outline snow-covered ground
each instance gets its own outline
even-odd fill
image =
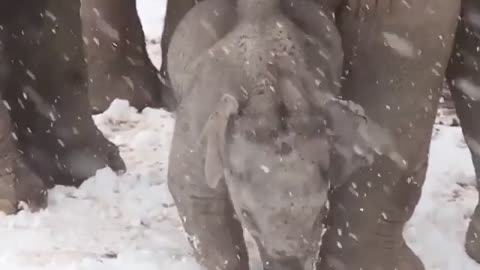
[[[115,101],[107,112],[95,117],[96,122],[109,138],[120,146],[122,154],[128,166],[128,172],[122,176],[116,176],[110,169],[104,169],[78,189],[57,187],[50,192],[48,209],[39,213],[22,212],[15,216],[0,216],[0,269],[11,270],[121,270],[125,269],[148,270],[195,270],[200,269],[193,259],[166,185],[167,158],[174,120],[173,115],[161,110],[147,109],[138,114],[123,101]],[[430,166],[421,201],[405,231],[408,242],[426,264],[428,270],[471,270],[480,269],[479,265],[470,260],[463,250],[463,241],[467,223],[477,199],[470,157],[459,128],[436,125],[431,147]],[[148,49],[155,64],[159,66],[161,59],[159,43],[165,6],[164,0],[137,0],[148,40],[153,40]]]

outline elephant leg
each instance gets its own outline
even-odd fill
[[[14,134],[9,113],[5,105],[1,102],[0,107],[0,196],[0,212],[7,214],[14,214],[22,202],[28,205],[30,211],[37,211],[47,206],[47,190],[41,178],[32,170],[28,167],[22,157],[12,134]]]
[[[81,0],[81,14],[84,38],[88,63],[89,87],[89,96],[93,112],[98,113],[105,111],[115,98],[126,99],[133,106],[140,110],[147,106],[164,107],[169,108],[173,105],[162,84],[157,70],[151,61],[146,50],[145,38],[140,19],[137,12],[135,0],[104,0],[100,1],[92,0]]]
[[[10,72],[7,83],[6,99],[10,108],[10,114],[15,124],[18,140],[27,162],[46,182],[50,186],[54,184],[79,185],[85,179],[95,174],[96,170],[108,166],[117,171],[122,171],[126,168],[118,152],[118,148],[105,138],[95,125],[90,113],[87,88],[87,72],[82,40],[80,14],[80,0],[57,1],[43,0],[33,2],[26,0],[0,1],[6,7],[1,7],[0,18],[5,21],[6,41],[6,51]]]
[[[173,139],[169,162],[168,177],[168,185],[175,202],[181,220],[197,260],[208,270],[249,270],[247,251],[243,236],[243,231],[239,221],[235,217],[234,210],[228,195],[227,187],[223,184],[215,189],[208,188],[204,173],[204,159],[200,153],[195,151],[180,138],[184,135],[176,129]]]
[[[456,40],[455,46],[447,72],[447,77],[455,106],[466,142],[470,150],[477,180],[477,189],[480,189],[480,124],[477,119],[480,114],[480,69],[479,71],[480,57],[478,50],[480,43],[478,37],[480,34],[480,26],[477,21],[477,17],[480,10],[480,2],[473,0],[464,0],[462,3],[462,18],[457,29]],[[480,262],[480,204],[477,204],[467,231],[466,240],[466,251],[475,261]]]
[[[162,53],[162,61],[160,69],[160,73],[162,77],[166,82],[167,86],[163,86],[170,88],[170,83],[169,76],[167,71],[168,65],[168,49],[174,32],[177,26],[188,11],[199,2],[203,0],[168,0],[167,3],[167,8],[166,15],[164,23],[164,27],[161,41]],[[173,93],[172,89],[164,91],[169,93]]]
[[[453,45],[453,40],[460,8],[460,1],[414,0],[384,0],[368,1],[350,0],[337,16],[343,40],[345,55],[345,77],[342,88],[343,98],[356,102],[364,108],[367,116],[391,133],[399,154],[403,158],[406,168],[401,168],[382,156],[377,156],[371,166],[353,172],[347,184],[332,191],[330,195],[330,212],[326,221],[327,229],[322,240],[319,269],[355,269],[400,270],[425,269],[422,263],[405,242],[402,235],[404,226],[411,216],[419,199],[426,172],[430,139],[445,71]]]
[[[21,202],[26,203],[31,211],[35,211],[43,208],[47,206],[47,191],[41,178],[27,166],[21,154],[13,127],[7,104],[3,99],[8,80],[12,73],[8,64],[8,58],[5,53],[8,34],[8,28],[13,17],[2,16],[16,11],[14,10],[9,10],[10,6],[4,1],[0,6],[0,37],[0,92],[2,100],[0,104],[0,213],[9,214],[14,214],[19,208]]]

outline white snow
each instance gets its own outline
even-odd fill
[[[393,49],[400,55],[404,57],[412,58],[415,56],[414,47],[412,43],[407,39],[399,36],[396,34],[388,32],[383,32],[383,36],[385,41],[387,45]]]
[[[118,177],[109,169],[101,170],[79,188],[55,187],[49,194],[49,209],[35,214],[24,211],[15,216],[0,216],[0,269],[13,270],[119,270],[127,269],[146,270],[200,270],[193,258],[166,184],[167,158],[174,120],[172,115],[162,110],[146,109],[141,113],[137,113],[124,101],[116,100],[107,112],[95,117],[95,121],[104,133],[115,143],[119,145],[128,167],[127,174]],[[463,250],[464,235],[469,218],[477,201],[474,176],[469,154],[459,128],[437,125],[431,146],[429,171],[421,200],[412,219],[405,230],[405,236],[408,242],[426,264],[428,270],[469,270],[480,269],[480,265],[473,262]],[[149,40],[160,40],[165,5],[163,0],[138,0],[139,8]],[[149,44],[149,51],[157,67],[161,61],[159,44]],[[260,268],[257,261],[255,269]]]
[[[140,15],[142,23],[142,26],[146,35],[147,45],[147,50],[151,57],[153,64],[158,68],[160,67],[162,59],[161,53],[162,49],[160,45],[161,37],[163,30],[163,21],[165,16],[166,4],[166,0],[137,0],[137,9]]]
[[[455,83],[458,88],[459,89],[466,95],[473,100],[476,101],[480,100],[480,86],[477,85],[472,81],[468,79],[464,78],[460,78],[455,80]]]
[[[475,188],[475,182],[473,168],[470,156],[461,132],[460,128],[456,127],[436,126],[434,132],[430,150],[429,167],[421,199],[416,209],[413,217],[407,225],[404,234],[412,249],[418,254],[425,264],[428,270],[452,270],[461,269],[467,270],[480,269],[480,266],[468,257],[463,248],[465,234],[469,219],[477,202],[477,192]]]

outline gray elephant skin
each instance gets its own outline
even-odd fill
[[[337,99],[343,60],[340,37],[332,20],[321,6],[310,1],[298,1],[293,4],[277,0],[246,0],[240,1],[206,0],[193,8],[179,24],[172,38],[168,56],[168,71],[179,105],[176,111],[176,121],[169,163],[169,186],[198,260],[207,269],[248,269],[248,257],[243,238],[242,227],[246,227],[256,241],[262,258],[264,269],[313,269],[318,257],[323,221],[325,217],[329,188],[340,185],[349,175],[344,173],[373,162],[373,153],[382,154],[402,167],[402,161],[385,131],[369,121],[357,105]]]
[[[88,64],[88,76],[89,98],[93,113],[99,113],[105,111],[114,99],[118,98],[128,100],[132,106],[140,110],[146,107],[162,107],[173,111],[175,101],[160,80],[160,74],[151,62],[146,50],[145,38],[136,7],[136,1],[128,0],[104,0],[100,1],[94,0],[81,0],[81,13],[83,37]]]
[[[175,104],[159,79],[159,75],[146,53],[144,36],[135,6],[135,1],[89,1],[71,0],[63,1],[43,0],[32,2],[24,0],[0,0],[0,92],[3,102],[0,114],[0,124],[3,128],[0,132],[0,169],[6,173],[0,174],[0,211],[13,214],[22,200],[34,211],[46,206],[46,189],[56,184],[78,186],[86,179],[95,174],[96,170],[108,166],[119,173],[126,169],[117,146],[107,140],[94,124],[91,113],[103,112],[114,98],[124,98],[140,110],[147,106],[173,108]]]
[[[80,2],[75,0],[59,1],[46,1],[6,0],[0,2],[0,88],[3,100],[0,111],[0,211],[9,214],[15,213],[20,203],[25,202],[33,211],[46,207],[47,188],[57,184],[78,186],[87,178],[94,175],[97,169],[107,166],[118,172],[125,171],[125,165],[116,146],[105,138],[95,125],[92,118],[88,97],[87,70],[83,45],[80,15]]]
[[[398,166],[398,160],[387,155],[376,155],[370,164],[356,169],[330,188],[328,195],[329,205],[317,269],[342,270],[360,269],[395,270],[425,269],[423,264],[404,241],[402,234],[404,226],[411,216],[420,197],[428,163],[429,144],[440,93],[445,79],[452,93],[462,129],[471,152],[476,174],[480,177],[480,153],[479,149],[480,125],[476,120],[480,110],[478,94],[480,82],[478,46],[480,2],[472,0],[437,1],[433,0],[316,0],[306,1],[284,0],[283,13],[290,7],[305,2],[315,3],[322,7],[325,14],[335,19],[335,26],[340,34],[344,56],[340,95],[344,99],[359,104],[370,121],[388,131],[406,167]],[[203,238],[191,242],[200,261],[210,269],[247,269],[247,257],[240,231],[245,219],[234,204],[238,194],[231,191],[235,176],[235,171],[228,167],[224,183],[220,181],[215,189],[205,187],[202,175],[205,168],[191,160],[207,159],[205,144],[202,152],[193,146],[199,139],[201,128],[226,89],[226,81],[233,80],[230,66],[218,59],[215,79],[219,81],[197,96],[182,94],[195,86],[175,86],[175,75],[169,75],[176,94],[180,101],[179,116],[174,141],[171,162],[178,162],[171,175],[172,192],[177,198],[180,213],[187,232],[199,231]],[[239,15],[223,5],[237,6],[237,1],[225,1],[214,7],[215,13],[208,20],[201,17],[190,23],[197,32],[176,29],[193,19],[189,12],[200,1],[188,0],[168,1],[165,29],[162,41],[163,48],[170,44],[169,50],[164,52],[161,73],[180,72],[176,69],[170,70],[171,62],[176,58],[186,58],[208,52],[213,43],[210,36],[218,35],[217,41],[229,35]],[[474,259],[480,262],[480,208],[477,204],[466,237],[466,251]],[[227,149],[239,146],[238,155],[246,155],[252,146],[238,144],[238,139],[228,139],[223,162],[230,162],[234,154]],[[233,110],[227,128],[231,137],[235,138],[236,119],[244,117],[241,98],[234,96],[238,102],[239,110]],[[191,41],[195,46],[183,49],[172,36],[182,31],[194,36]],[[259,116],[270,111],[266,104],[259,101],[258,112],[250,125],[262,126],[265,118]],[[199,70],[184,75],[187,82],[192,75],[200,80],[212,70]],[[261,200],[267,200],[278,187],[272,184],[267,192],[263,191]],[[260,133],[254,137],[264,138],[264,143],[275,141],[272,136]],[[263,252],[267,261],[276,258],[267,247]],[[300,260],[290,257],[282,266],[295,265]],[[191,140],[181,151],[175,141]],[[254,220],[259,219],[247,208],[246,219]],[[182,114],[184,107],[196,108],[200,111]],[[270,152],[250,157],[253,163]],[[215,242],[222,234],[230,244]],[[214,264],[227,259],[229,263],[221,266]],[[200,102],[210,101],[203,105],[193,104],[195,99]],[[323,152],[318,152],[316,158],[323,160]],[[316,25],[309,28],[323,29],[323,25]],[[194,151],[183,157],[182,151]],[[302,15],[308,21],[308,11]],[[268,120],[267,125],[274,125],[273,120]],[[332,162],[329,167],[335,167],[338,162]],[[335,174],[329,179],[335,184]],[[239,77],[243,73],[233,69]],[[273,267],[269,264],[265,268],[282,269]],[[188,173],[194,171],[197,178]],[[175,55],[170,49],[182,54]],[[258,152],[265,148],[257,147]]]

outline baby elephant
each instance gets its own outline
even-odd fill
[[[194,7],[182,21],[176,30],[169,48],[168,71],[179,104],[169,163],[169,188],[174,198],[185,229],[198,261],[209,270],[247,270],[249,266],[242,228],[246,228],[256,241],[265,269],[286,270],[313,269],[319,249],[323,219],[328,209],[327,196],[329,189],[341,184],[342,179],[357,167],[371,162],[374,154],[386,154],[403,166],[402,159],[396,154],[387,134],[368,120],[357,105],[337,100],[343,57],[339,35],[330,17],[315,2],[308,0],[205,0]]]

